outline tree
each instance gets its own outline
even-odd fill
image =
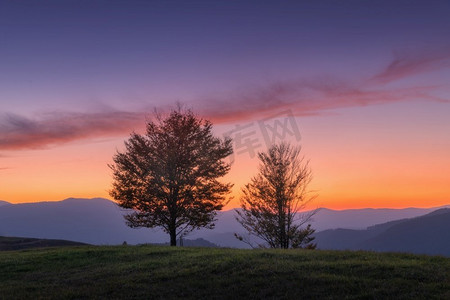
[[[113,187],[110,194],[117,202],[120,207],[134,210],[134,212],[125,216],[128,227],[162,227],[170,236],[170,246],[176,246],[176,237],[202,227],[213,229],[216,214],[226,203],[226,196],[230,191],[232,185],[228,183],[222,183],[217,179],[229,173],[230,165],[223,160],[233,152],[230,138],[222,140],[212,135],[212,124],[208,121],[196,117],[191,110],[184,110],[179,107],[164,118],[157,113],[155,120],[147,123],[146,132],[143,136],[134,132],[125,143],[126,148],[125,152],[117,152],[113,158],[114,164],[109,166],[113,172]]]
[[[299,211],[314,197],[308,197],[307,187],[313,177],[309,165],[300,154],[301,148],[284,143],[271,146],[266,153],[257,153],[260,161],[259,172],[242,190],[241,205],[242,210],[237,210],[236,219],[250,234],[263,240],[272,248],[315,248],[312,235],[314,231],[310,225],[303,227],[311,218],[314,212],[300,215]],[[236,238],[246,242],[243,237],[236,234]]]

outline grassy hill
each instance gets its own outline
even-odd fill
[[[48,249],[0,252],[0,288],[3,298],[44,298],[48,299],[75,298],[191,298],[215,299],[222,298],[316,298],[330,299],[355,298],[390,298],[403,299],[426,298],[450,298],[450,258],[384,253],[337,251],[261,250],[218,249],[206,248],[173,248],[161,246],[83,246]]]
[[[76,242],[63,240],[47,239],[29,238],[23,237],[6,237],[0,236],[0,251],[15,250],[28,249],[33,248],[56,247],[73,246],[77,246],[86,245],[88,244]]]

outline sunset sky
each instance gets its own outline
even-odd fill
[[[314,205],[337,209],[371,207],[429,207],[450,204],[450,1],[128,1],[0,1],[0,199],[14,203],[61,200],[70,197],[109,197],[112,179],[108,164],[132,131],[142,132],[146,120],[150,120],[154,109],[166,111],[179,101],[213,123],[216,136],[229,134],[235,138],[235,154],[231,172],[225,179],[235,184],[234,197],[227,208],[237,207],[240,188],[256,173],[258,161],[253,152],[265,150],[276,129],[275,141],[285,140],[301,146],[314,174],[311,190],[318,195]]]

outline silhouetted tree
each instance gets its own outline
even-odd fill
[[[125,142],[126,152],[117,152],[113,159],[115,164],[109,166],[113,172],[113,188],[110,193],[121,207],[136,210],[132,213],[125,216],[129,227],[162,227],[170,236],[170,246],[176,246],[177,236],[202,227],[213,228],[216,214],[226,203],[226,196],[233,185],[226,183],[222,183],[217,180],[228,173],[230,169],[230,165],[224,162],[224,158],[233,153],[231,139],[220,140],[212,135],[212,124],[208,121],[196,117],[191,110],[184,110],[180,106],[165,117],[157,114],[155,120],[147,123],[146,133],[142,135],[135,133]]]
[[[259,172],[242,190],[241,204],[242,210],[237,210],[237,220],[250,234],[258,237],[266,242],[272,248],[315,248],[312,235],[314,231],[310,225],[303,227],[311,218],[314,213],[298,213],[314,197],[308,197],[307,186],[313,177],[308,163],[300,155],[301,148],[292,146],[286,143],[274,145],[265,153],[257,153],[260,161]],[[238,239],[247,242],[242,236],[235,234]]]

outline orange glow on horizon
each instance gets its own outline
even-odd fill
[[[450,145],[447,141],[449,131],[443,130],[437,121],[435,129],[427,123],[418,125],[414,130],[410,128],[411,124],[396,117],[387,118],[381,123],[377,123],[378,115],[363,115],[358,119],[351,119],[344,109],[340,115],[303,118],[298,119],[302,137],[300,142],[303,154],[310,162],[314,178],[309,188],[319,196],[307,208],[327,207],[333,209],[374,208],[433,207],[450,204]],[[111,173],[108,167],[116,150],[122,150],[124,137],[115,139],[74,143],[49,149],[9,152],[0,157],[2,169],[0,171],[0,199],[14,203],[49,201],[56,201],[71,197],[78,198],[110,197],[108,193],[111,186]],[[232,195],[234,198],[224,209],[239,207],[240,188],[257,173],[258,159],[247,154],[235,154],[235,161],[230,172],[223,180],[234,184]],[[230,128],[225,125],[215,126],[218,136]],[[362,114],[369,111],[362,108],[358,112]],[[263,145],[258,151],[264,150]]]

